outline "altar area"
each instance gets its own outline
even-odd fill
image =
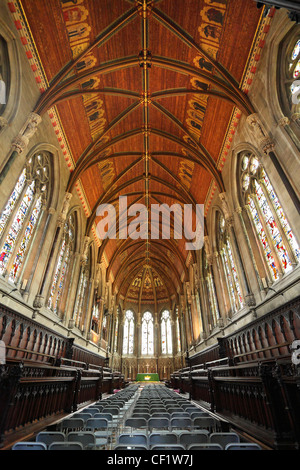
[[[159,382],[159,375],[156,373],[138,373],[136,377],[136,381],[139,382]]]

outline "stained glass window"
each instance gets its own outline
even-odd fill
[[[274,246],[278,257],[282,266],[285,271],[289,271],[293,268],[284,242],[273,215],[271,208],[260,184],[254,179],[255,191],[257,200],[267,228],[271,237]]]
[[[177,343],[177,348],[178,352],[181,352],[181,344],[180,329],[179,320],[177,316],[176,321],[176,327]]]
[[[206,278],[206,282],[207,282],[209,302],[214,326],[217,325],[217,322],[219,318],[219,311],[218,306],[215,289],[213,278],[211,272],[208,272]]]
[[[94,332],[98,334],[99,332],[99,304],[98,304],[96,292],[94,294],[94,301],[92,311],[92,319],[91,328]]]
[[[8,46],[6,41],[0,34],[0,117],[4,113],[9,97],[11,75]]]
[[[26,182],[26,169],[24,169],[19,178],[6,205],[1,214],[0,219],[0,235],[1,235],[6,225],[7,221],[8,221],[15,206],[22,192]]]
[[[142,320],[142,332],[141,330],[142,336],[141,335],[142,342],[142,346],[141,350],[143,355],[153,355],[154,353],[154,332],[153,317],[151,313],[146,311],[143,315]]]
[[[265,186],[267,190],[271,201],[275,209],[281,225],[286,235],[294,254],[299,261],[300,258],[300,251],[299,246],[290,226],[285,215],[278,198],[271,184],[269,179],[266,174],[263,168],[262,170],[262,174],[264,181]]]
[[[216,294],[215,287],[211,265],[207,261],[206,253],[204,251],[203,256],[204,276],[206,283],[207,288],[208,300],[210,308],[210,320],[211,326],[215,326],[220,316]]]
[[[79,327],[84,319],[85,315],[85,309],[86,301],[88,294],[89,285],[90,271],[90,252],[89,255],[84,266],[82,266],[79,280],[77,292],[77,296],[74,308],[73,317],[75,320],[75,325]]]
[[[281,58],[284,65],[283,70],[283,75],[280,79],[280,85],[284,87],[284,91],[285,97],[282,93],[283,102],[284,101],[286,106],[290,108],[294,105],[293,94],[298,98],[300,90],[300,85],[295,81],[298,81],[300,77],[300,39],[298,34],[298,38],[293,37],[291,41],[290,36],[282,47]]]
[[[118,351],[117,350],[118,344],[118,331],[119,321],[119,317],[117,316],[115,324],[115,328],[114,343],[114,352]]]
[[[42,206],[42,200],[41,195],[37,200],[35,205],[33,209],[29,220],[24,233],[22,241],[20,245],[13,264],[10,274],[9,279],[14,282],[16,281],[22,265],[28,247],[33,233],[36,225],[39,218]]]
[[[267,263],[269,267],[271,276],[274,281],[278,279],[278,271],[276,266],[275,261],[270,248],[266,234],[262,225],[253,199],[249,195],[248,202],[250,211],[258,237],[259,237]]]
[[[131,310],[127,310],[125,314],[124,330],[123,335],[123,354],[133,354],[134,350],[134,315],[132,311]]]
[[[232,312],[235,313],[244,307],[244,303],[239,281],[238,274],[234,257],[232,252],[232,248],[229,234],[227,232],[225,221],[224,217],[219,213],[219,240],[218,240],[221,257],[224,268],[230,301],[231,303]]]
[[[39,153],[28,159],[25,166],[0,216],[0,241],[1,245],[0,258],[0,274],[8,272],[10,281],[16,283],[21,273],[21,269],[29,251],[34,233],[40,219],[42,212],[43,205],[47,199],[49,178],[49,156],[45,153]]]
[[[279,268],[284,273],[292,270],[295,263],[300,260],[300,251],[298,243],[286,217],[283,209],[271,183],[264,169],[257,158],[253,155],[249,153],[242,158],[241,169],[241,183],[244,194],[245,201],[248,206],[251,218],[273,281],[279,280]],[[249,180],[249,184],[246,189],[243,183],[247,174]]]
[[[59,253],[55,269],[53,280],[50,291],[48,302],[48,308],[52,310],[54,313],[58,314],[59,304],[63,294],[68,273],[71,259],[71,255],[73,251],[74,246],[75,228],[75,214],[71,214],[67,219],[64,226],[64,231]]]
[[[170,313],[167,309],[162,312],[161,319],[161,334],[162,350],[162,354],[172,354],[172,333],[171,322]]]

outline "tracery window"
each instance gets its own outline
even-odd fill
[[[107,317],[107,312],[104,312],[104,315],[102,321],[101,338],[105,341],[107,341],[107,322],[108,324]]]
[[[154,353],[154,330],[153,317],[151,313],[146,311],[143,315],[142,320],[142,338],[141,336],[142,341],[141,346],[142,346],[141,350],[143,355],[153,355]]]
[[[8,99],[10,84],[10,73],[9,58],[7,44],[4,38],[0,34],[0,117],[4,112]]]
[[[223,215],[219,213],[218,216],[218,249],[220,253],[221,259],[223,265],[227,287],[231,305],[232,313],[235,313],[244,307],[244,302],[241,289],[235,260],[233,254],[231,240],[226,225]]]
[[[210,318],[211,328],[217,325],[218,320],[220,317],[218,304],[213,276],[212,267],[208,262],[205,253],[203,253],[204,258],[203,260],[204,272],[204,276],[207,290],[207,294],[210,310]]]
[[[133,354],[134,350],[134,315],[132,311],[131,310],[127,310],[125,314],[124,328],[123,335],[123,354]]]
[[[62,241],[61,241],[59,253],[56,265],[53,279],[50,291],[48,302],[48,308],[52,310],[54,313],[58,314],[59,306],[64,290],[66,286],[66,281],[69,271],[72,259],[72,255],[74,251],[76,227],[76,213],[71,213],[67,218],[64,225]]]
[[[241,155],[241,184],[244,200],[249,208],[249,213],[267,265],[272,280],[275,281],[279,279],[280,272],[287,273],[293,269],[293,265],[300,261],[300,251],[298,243],[294,234],[291,228],[275,191],[264,169],[256,156],[248,152]]]
[[[172,335],[171,320],[170,313],[167,309],[162,312],[161,319],[161,338],[162,350],[162,354],[172,354]]]
[[[96,292],[94,292],[94,300],[92,310],[92,315],[91,330],[93,331],[97,334],[99,334],[99,318],[100,314],[99,309],[99,305]]]
[[[86,313],[86,302],[88,297],[91,266],[91,254],[89,248],[88,252],[88,256],[84,264],[81,268],[80,276],[78,285],[76,301],[75,303],[73,317],[75,321],[75,326],[80,327],[80,325],[83,321],[85,317]]]
[[[281,87],[280,93],[284,109],[292,109],[293,111],[297,111],[299,107],[300,91],[300,36],[298,28],[294,28],[288,35],[288,36],[283,42],[281,46],[281,52],[279,57],[281,76],[278,82]],[[294,94],[294,100],[292,99]],[[295,98],[297,102],[294,102]]]
[[[177,352],[181,352],[181,341],[180,328],[178,316],[176,318],[176,329],[177,345]]]
[[[46,152],[42,152],[36,154],[28,159],[25,166],[0,216],[0,241],[1,245],[0,258],[0,274],[9,273],[9,280],[14,283],[17,283],[23,266],[30,249],[31,243],[46,203],[49,192],[50,169],[49,156]]]
[[[116,318],[115,326],[114,343],[114,347],[113,351],[116,352],[117,352],[118,344],[118,336],[119,330],[118,332],[119,327],[119,312],[118,314]],[[118,313],[119,311],[119,309],[118,308]]]

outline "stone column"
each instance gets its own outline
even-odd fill
[[[48,292],[52,282],[50,275],[53,271],[57,257],[58,252],[63,231],[63,227],[65,222],[69,206],[72,195],[71,193],[65,193],[61,212],[57,220],[57,225],[52,246],[48,260],[42,280],[40,286],[39,291],[35,298],[34,303],[35,308],[40,308],[44,305],[45,297]]]
[[[82,267],[81,260],[81,253],[77,252],[73,254],[73,264],[72,269],[70,275],[70,283],[68,287],[68,295],[65,307],[65,310],[63,318],[64,323],[71,329],[75,326],[75,319],[73,318],[74,312],[74,307],[76,300],[76,295],[78,287],[78,282],[80,275],[81,265]]]
[[[248,282],[247,276],[245,272],[243,263],[238,243],[236,237],[234,227],[234,220],[233,216],[229,210],[228,205],[227,197],[226,193],[222,193],[219,195],[222,202],[222,205],[225,215],[226,224],[228,228],[232,242],[232,248],[236,254],[237,264],[240,275],[242,282],[242,290],[244,298],[246,304],[251,306],[255,305],[255,299]]]
[[[30,275],[27,282],[26,287],[23,293],[23,296],[25,300],[28,298],[29,293],[33,278],[38,262],[40,257],[41,251],[44,245],[45,241],[48,231],[51,220],[56,211],[55,210],[54,208],[50,207],[48,210],[48,212],[45,224],[43,228],[43,230],[42,234],[32,267]]]

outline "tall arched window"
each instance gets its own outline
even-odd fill
[[[67,217],[64,227],[63,235],[61,243],[58,257],[55,269],[54,276],[52,284],[48,301],[48,308],[52,310],[54,313],[58,314],[59,307],[63,292],[66,287],[66,280],[68,275],[73,254],[74,250],[76,227],[76,214],[72,213]]]
[[[78,285],[76,301],[75,303],[73,317],[75,321],[75,326],[80,327],[84,320],[86,314],[87,304],[89,289],[89,284],[91,268],[91,258],[90,247],[89,249],[87,258],[84,263],[81,267],[81,270]]]
[[[204,277],[206,285],[208,301],[210,309],[209,314],[209,322],[212,328],[216,326],[220,317],[218,303],[216,294],[212,268],[210,264],[208,263],[206,255],[204,251],[203,256],[203,261]]]
[[[134,315],[132,311],[131,310],[127,310],[125,314],[124,328],[123,335],[123,353],[124,355],[129,354],[133,354],[134,350]]]
[[[168,310],[164,310],[161,315],[161,338],[162,350],[162,354],[172,354],[172,335],[171,320],[170,313]]]
[[[95,332],[97,334],[99,334],[99,318],[100,314],[99,309],[99,302],[97,298],[97,293],[95,290],[94,294],[94,298],[92,310],[92,311],[91,330]]]
[[[4,38],[0,34],[0,117],[4,112],[8,99],[10,84],[10,73],[9,56],[8,51],[7,44]],[[0,128],[1,130],[1,125]]]
[[[181,351],[181,340],[180,327],[178,315],[178,307],[176,307],[176,329],[177,347],[177,352],[180,353]]]
[[[117,352],[118,347],[118,343],[119,325],[119,308],[118,306],[117,314],[115,322],[115,328],[114,339],[113,352]]]
[[[50,167],[49,156],[47,152],[40,152],[29,158],[0,216],[0,241],[1,245],[0,258],[0,274],[8,273],[10,281],[16,283],[20,275],[21,269],[28,254],[32,240],[42,214],[49,193]]]
[[[154,353],[154,332],[153,317],[151,313],[146,311],[143,315],[142,320],[142,346],[141,350],[143,355],[153,355]]]
[[[217,226],[218,234],[218,249],[220,253],[221,258],[225,274],[225,277],[229,295],[232,313],[235,313],[244,307],[244,302],[241,289],[236,266],[235,260],[233,254],[231,242],[230,238],[223,215],[220,212],[218,215],[218,222]]]
[[[279,68],[280,76],[278,80],[279,92],[280,100],[283,108],[283,112],[289,115],[289,111],[294,112],[299,112],[300,106],[299,102],[300,98],[300,36],[299,29],[296,25],[288,34],[288,36],[282,41],[279,54]]]
[[[292,270],[294,265],[300,261],[300,251],[298,243],[289,224],[279,200],[264,169],[255,155],[249,152],[241,154],[240,165],[241,185],[244,201],[248,206],[250,217],[252,222],[271,276],[271,280],[275,281],[279,279],[279,272],[286,273]]]

